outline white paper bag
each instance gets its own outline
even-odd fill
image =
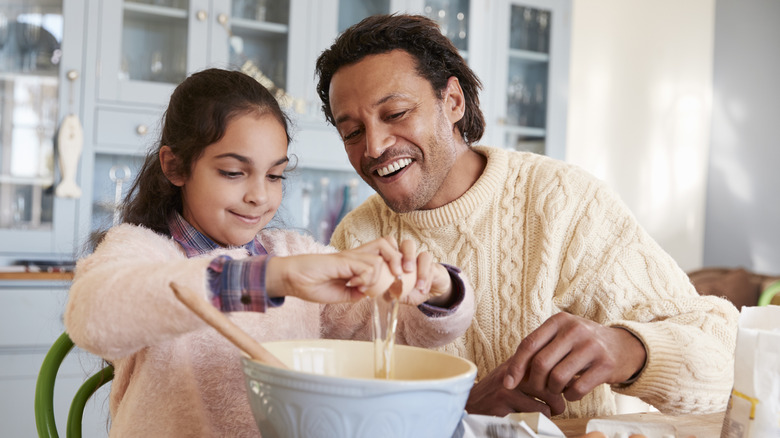
[[[735,354],[734,384],[720,438],[757,438],[780,437],[780,306],[766,306],[764,307],[743,307],[740,315]]]

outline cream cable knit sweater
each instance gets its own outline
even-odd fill
[[[111,384],[110,407],[112,422],[110,437],[258,437],[259,433],[249,407],[237,349],[177,301],[167,284],[174,280],[207,296],[207,265],[219,253],[226,253],[237,259],[248,256],[244,249],[215,251],[202,257],[188,258],[174,240],[137,226],[121,225],[112,229],[94,253],[78,262],[64,317],[67,331],[78,346],[113,362],[116,376]],[[288,297],[281,307],[269,309],[265,313],[233,312],[228,317],[259,341],[326,337],[339,338],[370,339],[370,304],[364,300],[354,305],[324,306]],[[442,345],[463,334],[472,319],[474,307],[473,293],[466,278],[465,298],[455,313],[430,319],[413,306],[401,306],[397,342],[426,347]],[[260,238],[268,253],[276,255],[331,252],[332,248],[322,246],[309,238],[296,233],[277,230],[261,232]]]
[[[699,296],[677,263],[643,230],[624,204],[602,183],[578,168],[543,156],[485,147],[473,148],[488,158],[483,175],[462,197],[438,209],[394,214],[376,194],[346,217],[336,228],[331,244],[338,248],[354,247],[382,235],[411,238],[440,261],[459,266],[472,281],[476,295],[477,307],[473,322],[466,334],[441,349],[469,359],[479,365],[478,379],[511,357],[520,341],[553,314],[564,311],[610,326],[624,327],[639,337],[648,350],[646,367],[636,382],[623,388],[613,387],[617,392],[637,396],[664,412],[709,412],[725,409],[732,383],[733,359],[738,311],[725,299]],[[563,418],[613,414],[615,400],[608,386],[603,384],[579,402],[569,402]]]

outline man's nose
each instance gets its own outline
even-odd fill
[[[384,151],[395,143],[395,136],[391,134],[387,128],[380,126],[375,126],[373,127],[366,127],[366,149],[365,153],[367,157],[374,158],[380,157]]]

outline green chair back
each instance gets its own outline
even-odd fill
[[[776,297],[780,295],[780,280],[778,280],[768,286],[762,293],[759,298],[758,303],[759,306],[766,306],[772,304],[776,302]]]
[[[59,438],[56,427],[54,411],[54,393],[55,383],[58,371],[67,354],[73,349],[74,345],[67,333],[63,333],[54,343],[45,357],[40,370],[36,384],[34,408],[36,425],[39,437],[52,438]],[[82,416],[87,401],[95,391],[106,383],[113,379],[113,367],[109,365],[85,381],[76,393],[69,410],[66,427],[66,438],[80,438],[82,434]]]

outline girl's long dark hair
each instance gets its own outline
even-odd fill
[[[163,119],[160,140],[148,154],[124,201],[121,211],[122,222],[141,225],[163,234],[169,235],[167,223],[173,212],[182,212],[181,189],[170,182],[164,174],[160,163],[159,154],[162,146],[169,146],[177,159],[175,173],[185,178],[189,177],[194,163],[208,146],[220,140],[225,133],[227,124],[236,116],[252,112],[273,115],[283,126],[290,144],[289,120],[271,93],[253,78],[241,72],[218,69],[209,69],[192,74],[174,90]]]

